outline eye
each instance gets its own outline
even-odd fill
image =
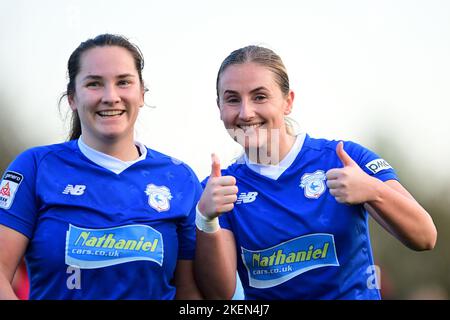
[[[240,99],[236,96],[229,96],[224,99],[225,101],[225,103],[231,104],[235,104],[240,102]]]
[[[124,80],[120,80],[119,79],[118,84],[120,87],[125,87],[130,85],[131,83],[131,81],[127,79],[122,79]]]
[[[98,81],[91,81],[87,83],[86,82],[86,87],[89,88],[96,88],[101,86],[101,83]]]
[[[265,95],[261,94],[257,94],[256,96],[255,94],[254,100],[257,102],[263,102],[268,98]]]

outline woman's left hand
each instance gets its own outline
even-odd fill
[[[329,189],[330,194],[334,196],[337,202],[352,205],[364,203],[371,200],[374,200],[375,195],[374,189],[375,191],[374,185],[380,181],[364,172],[359,166],[346,152],[343,147],[343,143],[341,140],[337,145],[336,152],[343,165],[343,168],[336,168],[328,170],[326,174],[327,179],[326,183]]]

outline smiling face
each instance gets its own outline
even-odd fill
[[[227,67],[222,74],[218,83],[218,102],[222,121],[230,134],[236,139],[236,132],[238,136],[244,134],[244,140],[237,137],[237,141],[243,146],[248,156],[251,149],[278,150],[282,158],[287,151],[283,149],[292,145],[292,137],[287,134],[284,117],[291,112],[294,95],[292,91],[284,95],[275,80],[273,72],[268,68],[254,62],[249,62],[241,64],[233,64]],[[278,142],[272,138],[278,135]]]
[[[80,119],[84,142],[92,147],[102,149],[102,146],[121,141],[133,143],[134,133],[134,127],[140,107],[144,104],[144,89],[139,78],[133,57],[127,49],[117,46],[103,46],[90,49],[84,52],[81,57],[79,71],[75,79],[75,93],[69,96],[69,103],[73,111],[77,111]]]

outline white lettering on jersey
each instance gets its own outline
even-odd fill
[[[236,202],[236,204],[246,203],[250,203],[256,200],[256,198],[258,194],[258,192],[250,192],[246,193],[240,193]]]
[[[68,184],[62,193],[64,194],[68,194],[76,196],[80,196],[80,195],[84,194],[86,187],[85,185],[76,185],[74,186],[70,184]]]
[[[377,159],[373,160],[366,164],[366,166],[371,172],[375,174],[382,170],[387,169],[392,169],[392,168],[385,160],[380,158],[381,159]]]

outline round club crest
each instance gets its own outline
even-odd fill
[[[148,196],[148,204],[153,208],[159,212],[166,211],[170,209],[170,200],[173,198],[171,194],[169,189],[165,186],[157,186],[152,184],[148,184],[145,192]]]
[[[304,189],[304,193],[307,198],[318,199],[320,195],[324,193],[326,186],[324,181],[326,180],[326,176],[323,170],[318,170],[313,173],[305,173],[301,178],[300,187]]]

